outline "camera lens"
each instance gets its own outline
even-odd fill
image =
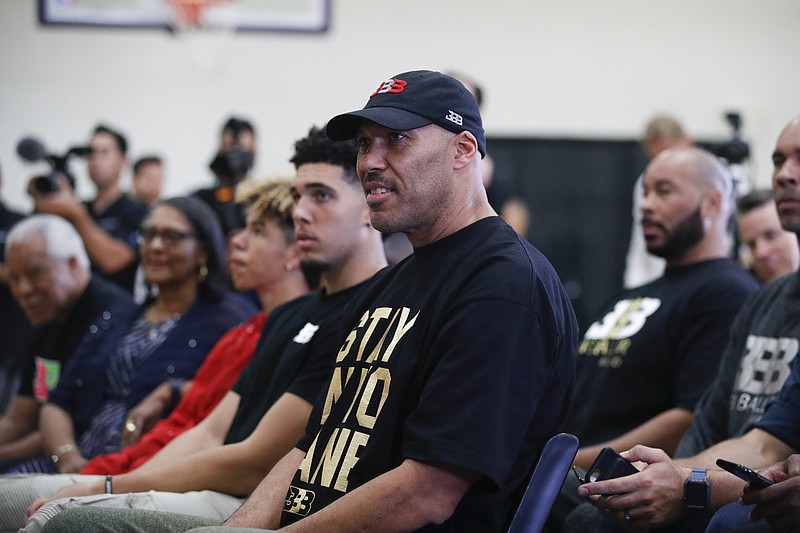
[[[58,190],[58,184],[54,176],[42,175],[43,176],[38,176],[33,179],[32,184],[33,187],[37,192],[45,194],[57,192]]]

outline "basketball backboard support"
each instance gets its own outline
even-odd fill
[[[44,25],[80,26],[89,27],[173,29],[174,19],[168,0],[39,0],[39,22]],[[328,30],[330,15],[330,0],[235,0],[237,4],[235,30],[246,32],[270,31],[283,32],[324,32]],[[209,6],[203,26],[214,26],[214,6]]]

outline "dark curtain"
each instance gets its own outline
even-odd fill
[[[487,151],[495,161],[495,179],[526,203],[530,212],[530,229],[526,238],[546,255],[557,271],[571,298],[582,333],[596,316],[601,306],[621,289],[625,257],[630,236],[633,184],[646,165],[646,157],[637,140],[624,141],[520,138],[489,138]]]

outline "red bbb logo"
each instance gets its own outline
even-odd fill
[[[381,84],[377,90],[372,94],[371,93],[370,98],[379,94],[389,93],[393,93],[397,94],[402,93],[406,86],[407,82],[403,80],[397,79],[389,79]]]

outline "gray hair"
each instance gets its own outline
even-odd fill
[[[35,214],[21,221],[14,225],[7,236],[5,252],[7,257],[11,244],[23,244],[28,241],[34,236],[39,236],[44,240],[48,255],[53,258],[65,261],[74,256],[79,265],[88,270],[90,266],[90,262],[82,240],[76,229],[68,222],[62,218],[51,214]]]

